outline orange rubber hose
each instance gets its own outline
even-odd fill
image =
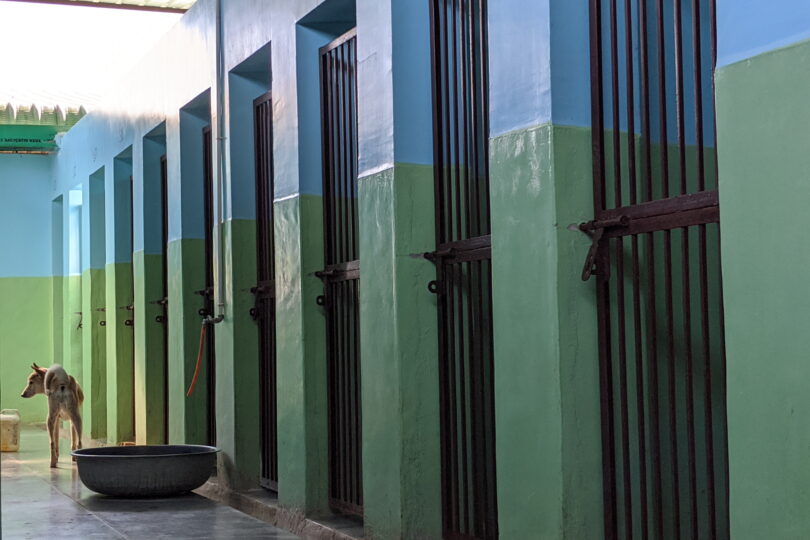
[[[201,365],[204,348],[205,337],[206,329],[206,324],[204,320],[201,329],[201,333],[199,349],[196,365],[193,377],[189,388],[187,393],[187,397],[191,396],[196,385]]]

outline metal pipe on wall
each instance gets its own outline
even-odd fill
[[[223,284],[223,275],[224,271],[221,227],[224,222],[224,184],[225,168],[224,151],[225,147],[224,124],[223,119],[225,106],[224,89],[225,84],[224,75],[224,61],[222,33],[222,0],[216,0],[216,37],[215,41],[216,59],[216,110],[215,121],[212,123],[216,134],[216,160],[215,167],[216,175],[215,194],[216,198],[213,237],[216,248],[214,252],[214,304],[217,315],[209,314],[204,322],[214,324],[221,322],[224,318],[225,307]]]

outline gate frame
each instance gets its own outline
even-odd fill
[[[322,119],[321,134],[323,193],[324,269],[314,274],[323,281],[325,293],[317,298],[317,303],[326,309],[326,327],[327,407],[328,487],[327,494],[329,506],[336,512],[363,519],[363,464],[362,441],[362,405],[360,367],[362,360],[360,349],[360,304],[359,300],[360,278],[360,263],[359,254],[357,259],[339,263],[330,263],[330,248],[328,234],[331,213],[327,169],[330,164],[327,131],[329,127],[324,115],[327,93],[327,82],[324,77],[323,56],[355,38],[354,89],[355,115],[357,114],[357,36],[356,26],[319,48],[318,57],[320,80],[320,108]],[[331,319],[329,290],[336,282],[354,281],[355,307],[356,325],[354,331],[354,338],[357,351],[357,364],[355,385],[356,399],[356,409],[355,428],[357,432],[357,437],[354,457],[357,477],[353,479],[345,478],[346,483],[353,483],[360,505],[333,498],[334,480],[334,416],[335,412],[330,404],[331,400],[331,366],[330,357],[333,353],[334,346],[332,342],[334,331],[330,329]],[[359,209],[355,201],[354,215],[347,219],[352,219],[352,232],[355,237],[354,246],[356,252],[359,248],[359,235],[357,231]],[[354,156],[356,173],[358,168],[358,155],[359,145],[356,145]],[[356,174],[354,179],[356,190],[359,179]],[[358,125],[355,121],[355,131],[358,131]]]

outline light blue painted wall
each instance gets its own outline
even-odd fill
[[[806,0],[717,0],[718,68],[733,63],[810,38],[810,3]]]
[[[106,190],[106,222],[107,226],[106,245],[106,263],[125,263],[132,262],[132,240],[131,236],[132,218],[131,183],[130,178],[132,174],[132,154],[130,147],[113,160],[112,179],[107,181]]]
[[[91,175],[88,182],[83,183],[83,199],[86,203],[82,205],[82,228],[81,240],[83,249],[81,255],[81,272],[90,268],[97,269],[103,269],[106,263],[105,190],[105,171],[103,167]]]
[[[80,186],[68,191],[68,200],[69,202],[67,216],[67,239],[66,243],[68,256],[66,258],[66,275],[81,275],[82,267],[82,220],[83,194]]]
[[[51,184],[53,157],[47,155],[0,154],[0,229],[3,233],[0,237],[0,277],[40,277],[52,275],[51,222]]]
[[[488,36],[489,40],[490,104],[490,136],[494,137],[517,129],[544,124],[552,119],[551,96],[551,33],[549,0],[503,0],[489,3]]]

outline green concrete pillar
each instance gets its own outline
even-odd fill
[[[105,270],[92,268],[84,271],[82,275],[82,325],[83,390],[85,398],[82,414],[84,434],[96,439],[106,438],[106,423],[107,419],[106,404],[107,375],[106,356],[106,326],[101,325],[102,321],[106,321],[106,313],[100,310],[106,309],[105,292]]]
[[[204,303],[202,296],[196,293],[205,287],[204,249],[204,241],[199,239],[181,239],[170,242],[168,250],[169,278],[169,364],[169,393],[172,397],[170,401],[169,442],[180,444],[207,444],[207,364],[205,355],[194,391],[190,397],[186,396],[194,374],[199,348],[202,317],[198,312]]]
[[[220,454],[221,464],[220,472],[225,483],[233,488],[255,487],[258,483],[259,463],[259,395],[258,336],[256,326],[249,313],[255,300],[249,289],[255,285],[256,275],[255,220],[227,220],[220,228],[222,237],[223,251],[225,319],[214,327],[216,348],[216,396],[217,444],[224,451]]]
[[[133,256],[135,326],[134,330],[135,346],[135,435],[137,444],[160,444],[164,442],[164,364],[163,323],[157,322],[156,317],[163,314],[163,307],[155,302],[162,298],[162,256],[158,254],[146,254],[142,251],[136,251]]]
[[[436,299],[427,289],[427,284],[437,276],[434,264],[412,255],[431,251],[434,246],[433,166],[398,164],[393,168],[361,178],[359,182],[359,216],[361,267],[360,315],[362,386],[363,479],[366,529],[369,538],[437,538],[441,533],[441,501],[439,425],[438,347]]]
[[[302,510],[312,515],[328,512],[327,413],[327,398],[325,347],[325,316],[315,299],[324,292],[322,282],[313,274],[323,268],[323,205],[321,196],[301,195],[274,202],[276,289],[277,396],[278,418],[279,502],[283,506]]]
[[[81,244],[82,248],[81,259],[82,266],[81,285],[81,297],[83,330],[82,335],[82,363],[83,387],[85,399],[83,411],[83,427],[86,434],[95,439],[102,439],[106,437],[106,388],[107,384],[106,371],[106,326],[102,326],[102,321],[106,325],[105,276],[106,241],[105,206],[105,175],[103,167],[89,177],[83,188],[82,225]]]
[[[427,284],[436,278],[435,265],[418,255],[435,249],[433,160],[432,145],[430,32],[429,3],[405,0],[367,1],[358,2],[358,57],[378,59],[358,67],[358,93],[360,161],[358,187],[360,274],[360,312],[363,482],[365,530],[368,538],[437,538],[441,536],[441,469],[439,425],[438,347],[436,297],[428,291]]]
[[[810,297],[805,270],[810,262],[804,228],[800,223],[810,202],[807,184],[810,156],[807,150],[807,129],[810,119],[806,88],[810,81],[810,43],[805,42],[770,52],[718,69],[716,79],[717,141],[722,242],[723,291],[727,368],[727,394],[730,536],[742,540],[767,539],[784,540],[810,537],[810,470],[808,466],[810,395],[808,391],[810,336],[805,330]]]
[[[493,308],[495,353],[496,439],[498,498],[500,534],[504,538],[598,538],[602,536],[601,452],[595,294],[593,284],[580,282],[581,266],[590,243],[583,234],[567,230],[568,224],[584,222],[592,213],[590,149],[590,130],[546,125],[516,130],[490,140],[493,268]]]
[[[132,263],[109,263],[106,269],[106,310],[107,402],[107,441],[112,444],[135,440],[134,415],[134,347],[134,326],[125,322],[134,320],[134,312],[125,308],[134,304]]]

